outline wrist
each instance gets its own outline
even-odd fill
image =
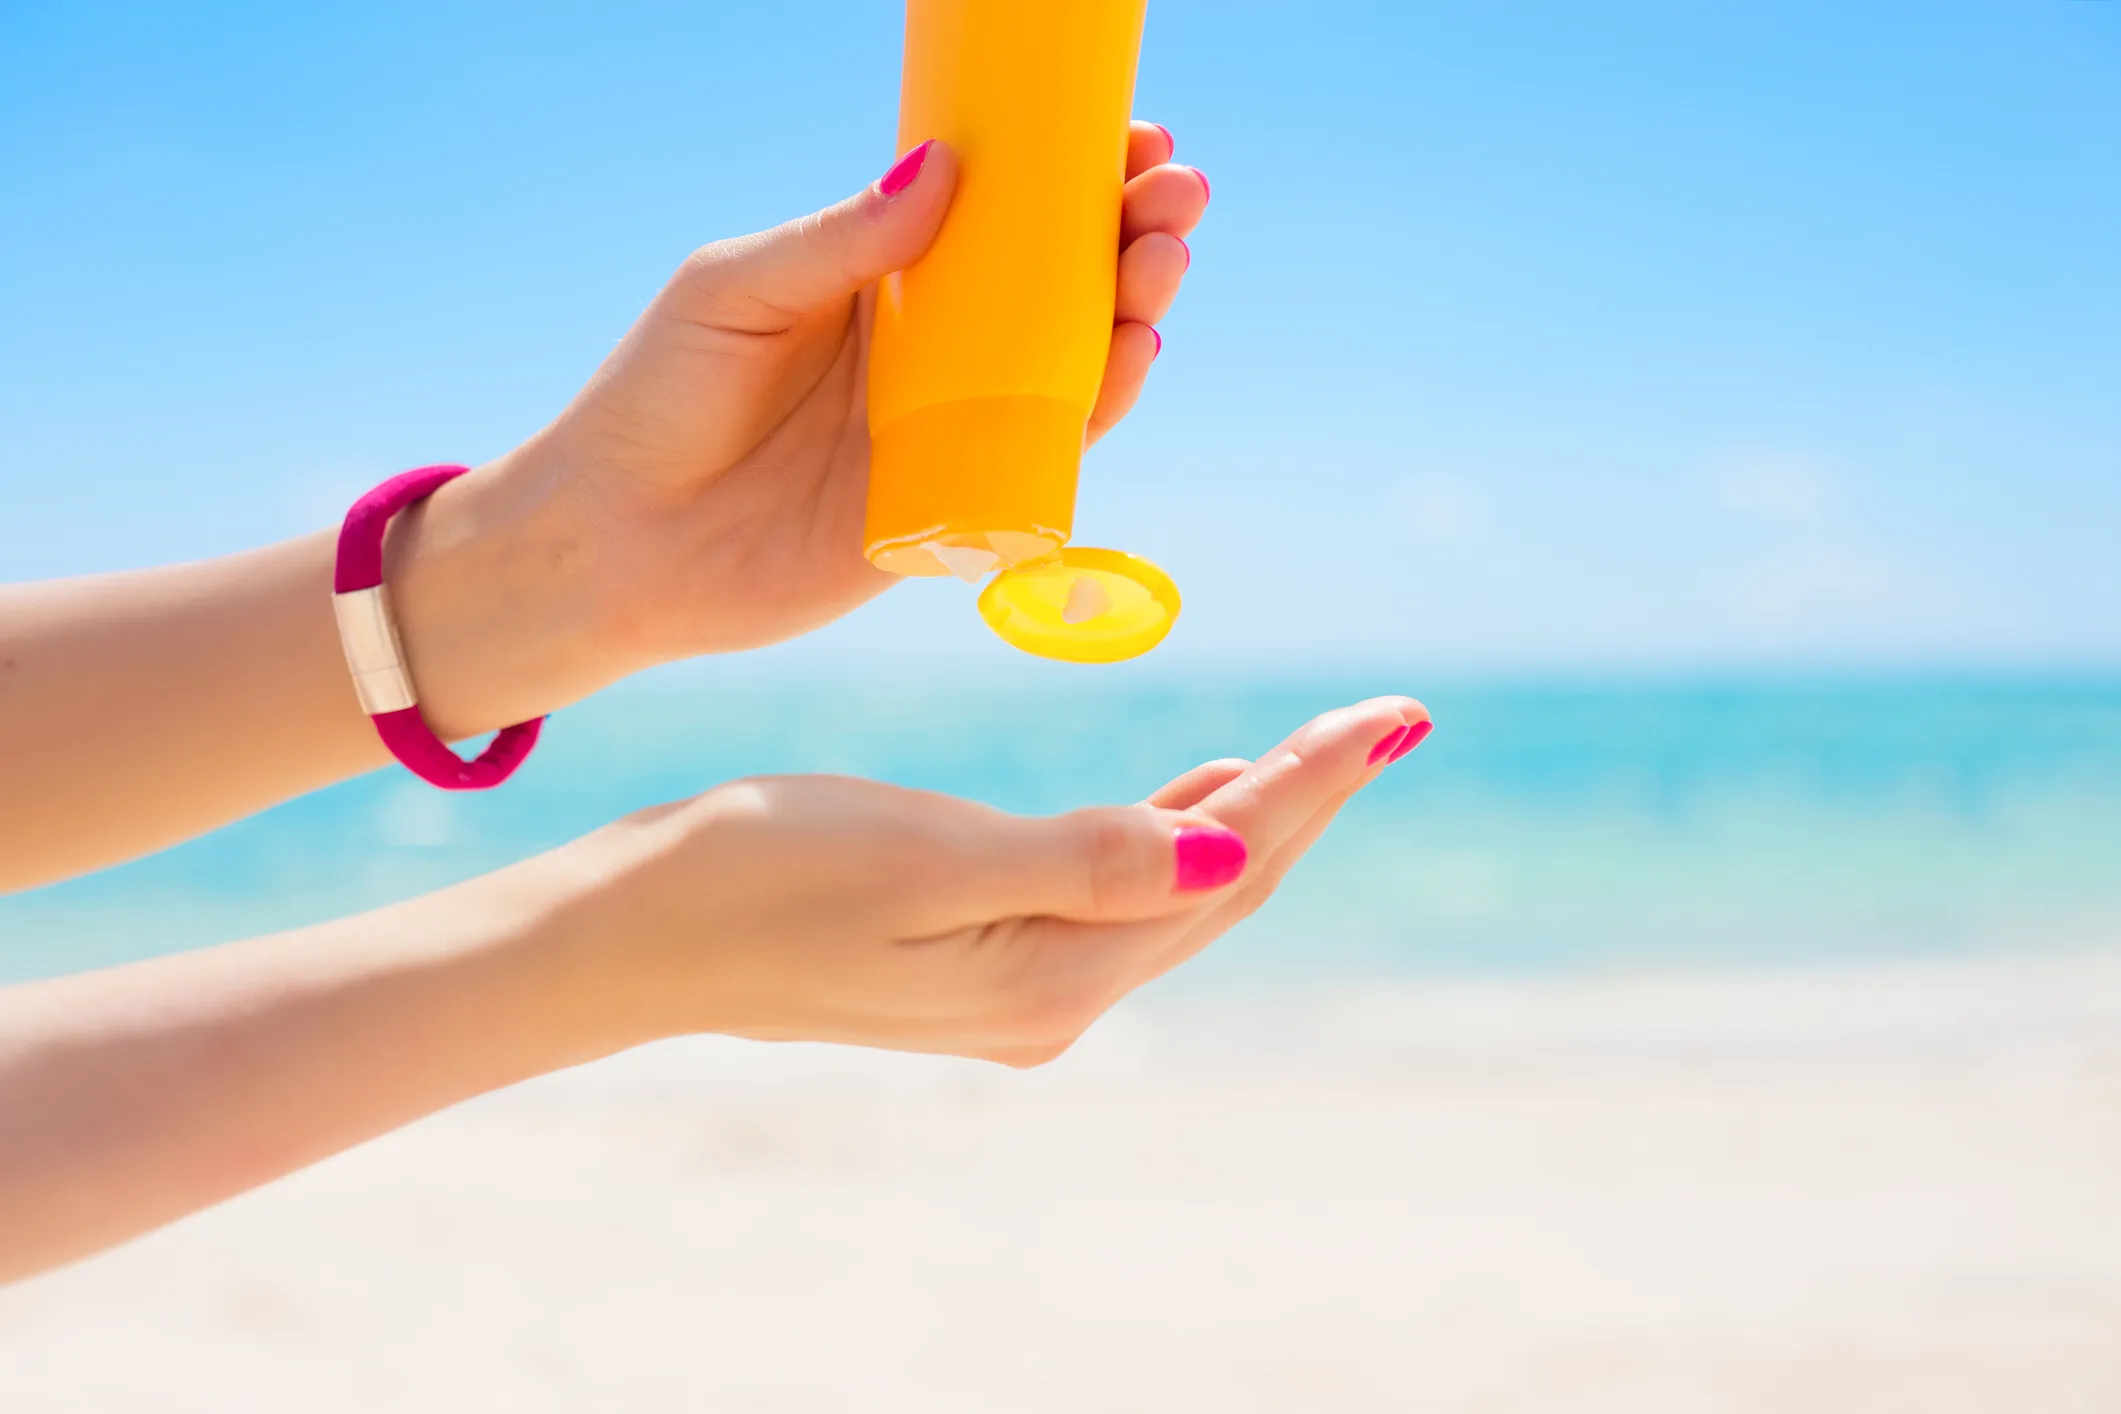
[[[802,896],[806,891],[757,847],[758,808],[741,786],[634,813],[518,867],[534,873],[544,906],[536,934],[541,972],[566,979],[564,990],[578,1006],[585,1030],[615,1050],[683,1034],[764,1035],[787,1014],[786,947],[757,945],[760,938],[778,936],[771,907],[760,909],[760,894]]]
[[[511,888],[527,903],[528,924],[517,931],[510,949],[519,968],[566,1018],[564,1034],[590,1054],[607,1054],[678,1035],[722,1029],[702,1012],[718,1010],[710,1001],[723,993],[724,939],[716,929],[672,928],[668,912],[669,881],[661,878],[669,846],[666,808],[623,819],[489,878],[497,884],[512,874]],[[687,881],[686,894],[712,895],[717,883],[711,876]]]
[[[457,740],[547,713],[596,690],[627,671],[611,660],[598,620],[579,529],[558,502],[557,483],[527,446],[458,478],[394,519],[386,541],[384,578],[425,721],[443,740]]]
[[[424,960],[459,979],[460,1013],[495,1050],[494,1083],[510,1083],[614,1054],[670,1034],[655,1016],[655,993],[612,915],[610,888],[594,857],[584,857],[578,842],[398,906],[422,919],[400,933],[435,938],[438,956]]]

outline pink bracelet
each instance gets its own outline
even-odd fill
[[[418,468],[390,478],[357,500],[344,519],[338,540],[334,582],[334,607],[342,644],[360,704],[393,757],[426,782],[446,790],[482,790],[502,784],[536,745],[543,717],[504,727],[477,759],[466,763],[435,735],[423,719],[383,584],[383,541],[390,518],[469,469],[456,464]]]

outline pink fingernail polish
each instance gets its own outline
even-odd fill
[[[1153,124],[1166,139],[1168,152],[1175,155],[1175,138],[1169,129],[1160,123]],[[1170,160],[1168,154],[1166,160]]]
[[[1398,746],[1408,733],[1408,728],[1404,725],[1395,728],[1375,744],[1369,753],[1366,764],[1374,765],[1387,758]]]
[[[1204,891],[1223,887],[1241,876],[1247,863],[1248,851],[1242,837],[1228,830],[1200,827],[1185,827],[1176,831],[1174,838],[1175,866],[1175,890],[1181,892]]]
[[[1430,733],[1433,727],[1433,721],[1424,720],[1411,726],[1399,744],[1389,756],[1387,764],[1396,762],[1414,750]]]
[[[897,195],[916,179],[934,142],[930,140],[923,142],[906,153],[877,181],[876,188],[879,194],[887,198]]]
[[[1190,247],[1183,239],[1174,237],[1174,239],[1178,239],[1186,258],[1186,263],[1181,272],[1189,271],[1192,258]]]
[[[1205,199],[1212,201],[1212,187],[1204,172],[1197,168],[1189,168],[1199,180],[1203,188]]]
[[[1149,328],[1155,341],[1155,348],[1152,354],[1152,361],[1159,356],[1163,347],[1163,341],[1160,333],[1152,324]]]

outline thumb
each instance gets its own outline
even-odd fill
[[[1235,883],[1245,872],[1249,854],[1241,836],[1210,818],[1144,805],[1087,809],[1045,818],[1003,817],[985,835],[986,844],[968,891],[986,917],[1053,916],[1097,923],[1156,917],[1190,908]]]
[[[954,153],[943,143],[930,140],[908,151],[881,177],[859,193],[825,209],[756,234],[704,246],[689,260],[685,283],[715,311],[712,323],[759,332],[778,332],[813,312],[836,305],[872,282],[915,261],[933,241],[949,205],[958,171]]]

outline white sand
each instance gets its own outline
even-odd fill
[[[499,1410],[1313,1411],[2112,1411],[2121,1408],[2121,954],[1784,975],[1435,984],[1209,1003],[1166,1000],[1124,1011],[1059,1066],[1031,1075],[826,1050],[688,1043],[625,1058],[466,1107],[97,1261],[0,1293],[0,1411]]]

